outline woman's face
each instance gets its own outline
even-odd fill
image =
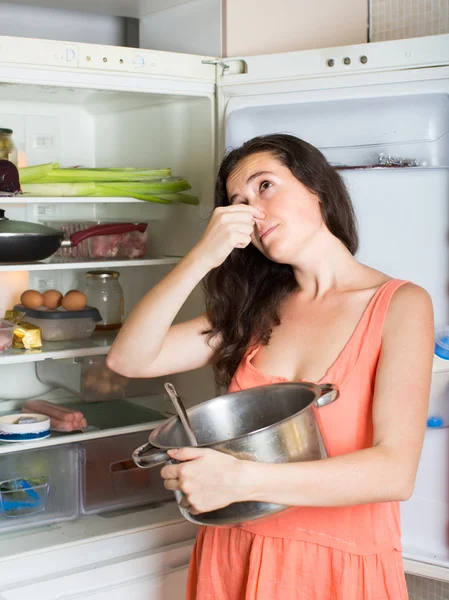
[[[261,152],[249,156],[239,162],[229,176],[227,182],[227,191],[230,204],[247,204],[256,207],[265,214],[265,219],[257,219],[252,236],[252,243],[268,258],[278,263],[295,264],[307,243],[325,226],[320,209],[319,198],[305,187],[292,173],[289,168],[284,166],[270,152]]]

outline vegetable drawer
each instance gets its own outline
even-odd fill
[[[136,466],[132,459],[132,452],[139,446],[147,442],[150,431],[90,440],[83,443],[82,474],[82,513],[89,514],[148,504],[156,504],[166,501],[175,500],[172,492],[165,489],[160,473],[162,467],[156,467],[149,469],[142,469]]]
[[[0,532],[5,532],[76,519],[79,515],[80,481],[80,453],[76,446],[66,445],[54,448],[30,450],[0,455]]]

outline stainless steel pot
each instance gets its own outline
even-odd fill
[[[188,409],[187,412],[199,446],[226,453],[240,459],[271,463],[285,463],[321,459],[327,455],[312,407],[320,408],[336,400],[338,396],[338,389],[331,384],[317,385],[310,383],[281,383],[253,388],[220,396]],[[153,430],[149,437],[149,443],[137,448],[133,454],[133,460],[139,467],[146,468],[166,463],[174,463],[165,450],[190,446],[185,430],[176,415]],[[278,504],[252,501],[234,503],[226,507],[194,516],[180,506],[180,512],[189,521],[203,525],[230,525],[253,520],[272,515],[288,508]],[[174,494],[179,504],[183,497],[179,491]]]

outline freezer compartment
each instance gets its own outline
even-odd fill
[[[38,379],[44,383],[65,389],[77,395],[83,402],[97,402],[123,399],[129,397],[142,396],[160,391],[161,387],[158,379],[131,379],[118,374],[110,370],[106,364],[106,356],[95,356],[56,360],[50,359],[36,362],[36,371]]]
[[[26,451],[0,455],[0,533],[77,519],[80,511],[80,452],[74,444],[52,448]]]
[[[149,469],[139,469],[132,460],[132,452],[139,446],[147,442],[150,431],[135,433],[87,441],[82,444],[83,452],[82,483],[82,510],[83,514],[89,514],[148,504],[154,504],[174,500],[173,493],[165,489],[160,473],[161,467],[157,467]]]
[[[255,105],[229,111],[226,133],[226,147],[236,147],[255,136],[277,132],[293,134],[312,144],[321,150],[331,164],[338,166],[377,166],[380,155],[404,159],[408,162],[417,161],[419,167],[449,166],[449,122],[447,118],[449,107],[449,96],[448,91],[431,93],[413,93],[414,85],[410,84],[408,94],[395,94],[393,89],[388,97],[366,89],[355,88],[354,95],[359,94],[364,97],[329,100],[329,94],[322,95],[315,101],[294,102],[280,95],[277,101],[263,106]]]

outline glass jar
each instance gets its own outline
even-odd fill
[[[103,331],[111,331],[120,329],[123,323],[124,315],[124,298],[123,291],[119,282],[119,272],[115,271],[88,271],[86,274],[86,279],[84,292],[87,297],[88,305],[99,310],[102,320],[96,324],[96,330]]]
[[[12,137],[13,131],[10,129],[0,128],[0,159],[8,160],[13,163],[17,168],[18,164],[18,154],[17,149],[13,141]]]

